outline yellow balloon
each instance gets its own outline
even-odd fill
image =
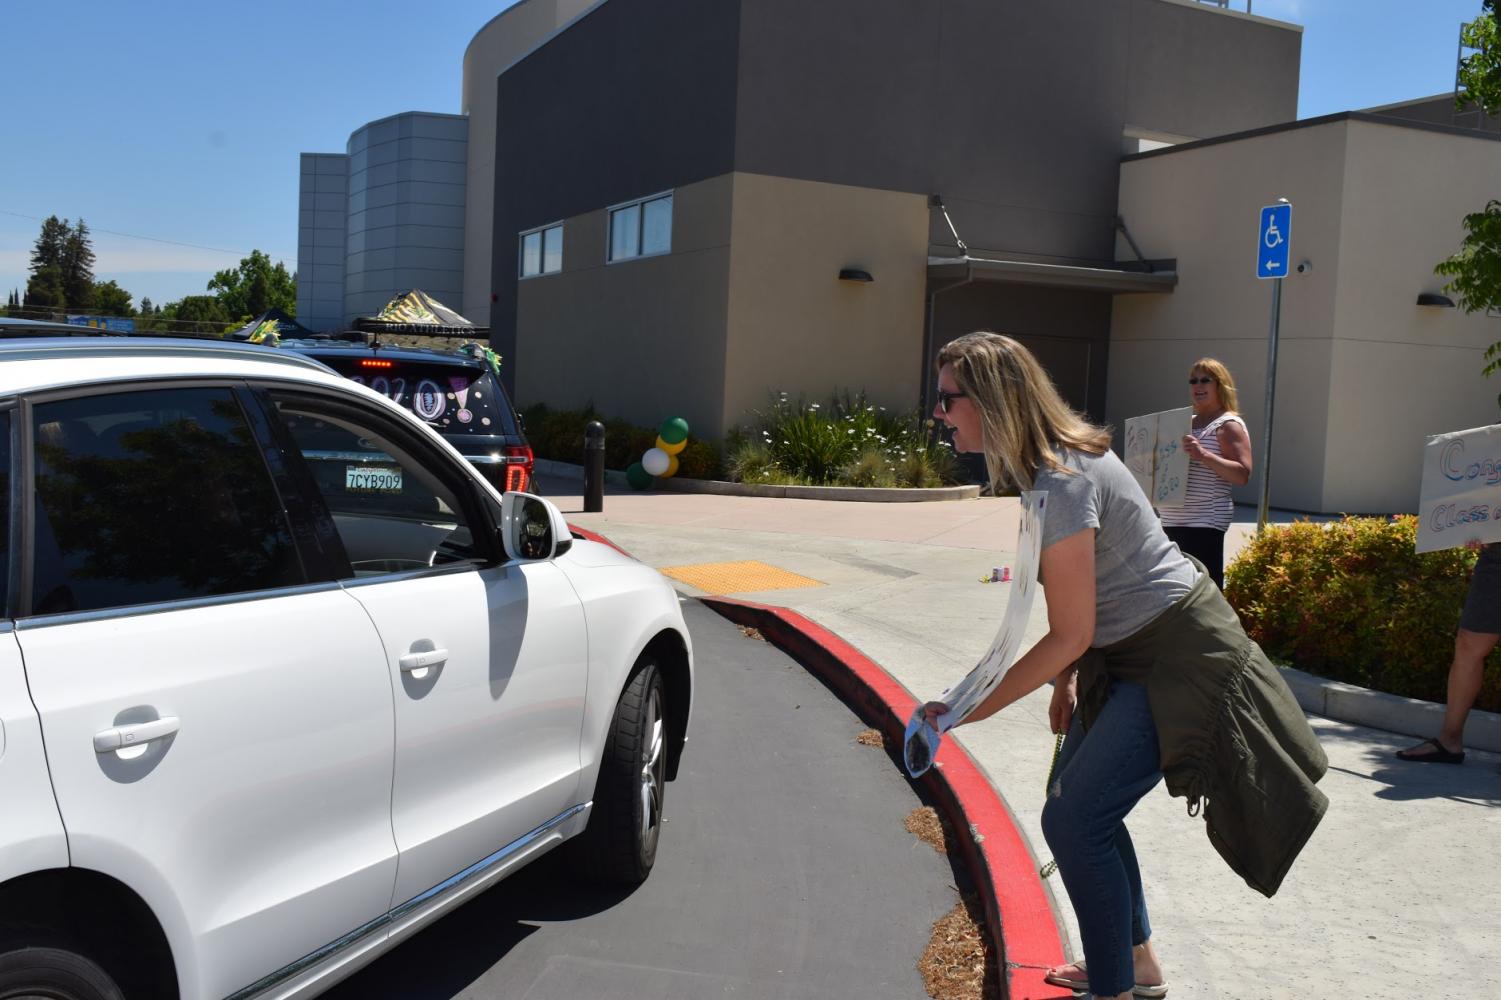
[[[687,442],[686,438],[682,441],[676,444],[672,444],[668,443],[659,435],[656,441],[655,447],[665,452],[670,456],[678,455],[686,446]]]
[[[664,478],[671,477],[676,474],[679,468],[679,458],[675,455],[669,455],[669,463],[666,471],[662,474]]]

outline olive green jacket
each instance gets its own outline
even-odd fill
[[[1245,632],[1235,611],[1206,574],[1202,574],[1189,594],[1130,637],[1089,651],[1078,663],[1079,709],[1086,731],[1107,699],[1110,678],[1145,684],[1158,735],[1162,771],[1170,794],[1187,798],[1190,816],[1202,809],[1209,839],[1226,862],[1253,888],[1271,897],[1325,813],[1329,801],[1314,785],[1328,769],[1326,754],[1282,676]]]

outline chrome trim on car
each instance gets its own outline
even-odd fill
[[[344,461],[366,463],[374,462],[397,463],[396,459],[384,452],[376,451],[363,452],[318,450],[305,450],[301,451],[303,458],[324,461]]]
[[[425,568],[396,571],[342,579],[339,584],[346,589],[422,578],[466,571],[477,570],[491,564],[471,560],[459,561]]]
[[[390,915],[393,920],[399,920],[433,899],[457,889],[505,860],[510,856],[531,845],[558,826],[585,810],[586,804],[579,804],[574,806],[494,853],[428,890],[395,907]]]
[[[85,611],[32,616],[17,621],[18,630],[23,631],[68,624],[106,620],[138,615],[156,614],[258,600],[288,597],[339,589],[337,580],[317,583],[180,600]]]
[[[374,932],[399,920],[428,902],[456,891],[525,848],[530,846],[561,824],[583,812],[588,804],[577,804],[497,851],[431,888],[361,926],[229,996],[225,1000],[252,1000],[277,988],[290,979],[350,948]]]
[[[526,460],[524,456],[514,455],[495,455],[463,454],[464,458],[471,463],[477,465],[496,465],[525,464]]]

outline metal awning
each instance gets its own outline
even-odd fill
[[[1035,286],[1057,287],[1109,293],[1171,292],[1178,282],[1175,266],[1148,271],[1138,265],[1136,269],[1041,263],[970,256],[948,257],[929,256],[928,261],[928,276],[930,280],[962,282],[994,282]]]

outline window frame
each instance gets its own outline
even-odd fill
[[[259,437],[259,428],[245,392],[247,381],[241,377],[176,376],[141,377],[83,385],[43,389],[18,395],[10,405],[12,423],[11,554],[9,612],[16,621],[16,629],[25,630],[84,621],[104,620],[277,597],[328,589],[338,584],[313,580],[304,544],[273,469],[268,465],[265,450],[269,443]],[[224,389],[235,399],[255,442],[266,479],[282,507],[283,516],[304,578],[300,583],[223,594],[145,602],[115,607],[34,615],[32,607],[36,554],[36,521],[35,444],[32,431],[35,406],[78,399],[153,391],[197,388]]]
[[[258,378],[250,384],[272,422],[299,500],[308,507],[315,523],[333,528],[333,520],[312,471],[292,441],[290,430],[281,419],[273,394],[307,401],[305,405],[343,411],[347,419],[374,425],[374,429],[391,438],[423,462],[456,497],[481,557],[419,569],[394,571],[355,577],[341,540],[337,541],[340,559],[336,581],[343,588],[492,567],[509,561],[499,540],[498,523],[482,501],[476,474],[466,461],[454,462],[447,453],[433,446],[417,428],[404,427],[405,418],[381,412],[362,399],[334,388]]]
[[[4,591],[0,598],[0,631],[8,630],[16,611],[16,596],[20,580],[24,540],[21,533],[22,482],[26,467],[22,462],[20,406],[17,399],[0,399],[0,416],[5,422],[4,432],[9,458],[6,495],[0,499],[5,505],[6,565],[0,567],[6,578]]]
[[[675,189],[668,189],[653,194],[608,206],[605,210],[605,260],[607,265],[669,255],[673,252],[672,225],[675,215]],[[649,203],[669,198],[673,203],[669,212],[669,219],[667,249],[648,252],[642,250],[645,238],[645,206]],[[628,209],[635,209],[637,224],[636,241],[636,251],[633,255],[617,257],[613,256],[614,213]]]
[[[562,273],[566,241],[565,220],[559,220],[522,231],[518,235],[518,253],[517,270],[518,280],[528,280]],[[538,272],[528,274],[525,269],[525,242],[528,237],[535,235],[539,236],[538,259]],[[546,268],[547,233],[557,229],[560,245],[558,267],[552,271]]]

